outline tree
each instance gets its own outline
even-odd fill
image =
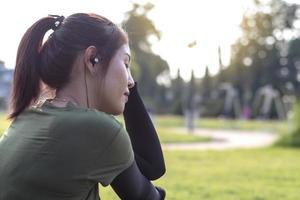
[[[292,40],[289,45],[288,56],[287,54],[288,62],[286,68],[287,73],[286,77],[287,81],[286,86],[286,93],[294,93],[299,101],[300,97],[300,51],[300,38],[298,38],[293,40]]]
[[[222,61],[221,48],[219,45],[218,50],[218,55],[219,67],[218,80],[217,80],[219,84],[225,81],[224,72],[224,66]]]
[[[193,69],[191,73],[191,78],[189,83],[188,83],[185,97],[184,104],[185,109],[192,110],[193,110],[198,106],[197,97],[197,89],[196,82],[194,74],[194,73]]]
[[[159,75],[163,73],[169,73],[169,66],[167,62],[162,58],[160,56],[153,53],[151,48],[151,44],[148,40],[150,36],[160,39],[161,35],[147,15],[155,6],[152,4],[148,3],[144,5],[133,4],[133,8],[128,12],[126,16],[126,20],[123,22],[125,29],[129,35],[132,54],[134,55],[133,77],[138,81],[141,95],[143,96],[146,102],[153,105],[160,102],[158,95],[161,95],[161,91],[166,91],[159,87],[165,87],[159,85],[156,80]],[[158,102],[154,101],[158,98]]]
[[[180,73],[180,69],[178,69],[176,78],[171,81],[171,86],[172,96],[170,104],[171,106],[171,113],[179,115],[183,115],[183,108],[182,110],[183,104],[183,99],[184,83],[183,79],[181,77]]]
[[[272,0],[265,4],[258,0],[255,0],[256,10],[255,12],[246,13],[243,18],[241,25],[242,35],[232,47],[232,56],[230,65],[226,70],[225,74],[227,81],[231,82],[239,91],[243,95],[251,93],[253,94],[261,87],[267,84],[271,84],[283,94],[286,92],[286,84],[291,78],[286,75],[294,70],[287,68],[289,61],[287,49],[290,38],[284,38],[287,32],[292,33],[296,30],[294,27],[294,23],[297,18],[296,12],[298,8],[298,6],[294,4],[288,4],[281,0]]]
[[[209,68],[210,67],[206,66],[205,71],[205,75],[202,80],[201,83],[201,95],[203,99],[209,99],[210,97],[210,93],[212,89],[212,79],[209,72]]]

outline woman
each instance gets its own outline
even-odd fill
[[[160,144],[155,130],[137,90],[137,83],[134,82],[130,73],[130,53],[127,36],[124,31],[105,18],[94,14],[86,14],[81,13],[72,15],[65,19],[61,16],[51,16],[40,19],[28,29],[22,39],[18,50],[14,76],[10,118],[13,122],[0,141],[0,200],[7,200],[51,200],[67,199],[74,200],[92,200],[99,199],[98,182],[105,186],[110,185],[121,199],[137,199],[148,200],[164,199],[165,193],[162,188],[153,186],[151,180],[159,179],[165,172],[165,166]],[[55,97],[46,99],[41,96],[44,84],[55,91]],[[126,131],[122,126],[112,115],[118,115],[124,113]],[[55,30],[43,44],[44,36],[49,29]]]

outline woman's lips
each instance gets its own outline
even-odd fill
[[[126,103],[128,100],[128,95],[124,94],[125,98]]]
[[[129,96],[130,94],[129,90],[128,92],[127,90],[124,94],[124,95]]]

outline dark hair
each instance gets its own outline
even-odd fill
[[[98,54],[104,67],[105,72],[111,59],[119,47],[128,42],[127,36],[123,30],[104,17],[94,14],[77,13],[72,15],[65,19],[57,29],[51,34],[47,40],[43,43],[44,35],[52,28],[57,21],[56,17],[51,16],[40,19],[29,28],[24,35],[21,41],[18,49],[15,69],[13,82],[13,86],[11,102],[11,111],[8,117],[12,119],[16,118],[20,113],[34,102],[38,98],[40,91],[40,81],[42,81],[50,87],[54,89],[58,89],[64,86],[69,80],[73,64],[79,52],[92,45],[97,48]]]

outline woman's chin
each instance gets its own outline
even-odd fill
[[[123,106],[119,108],[112,111],[111,112],[110,114],[117,116],[117,115],[121,115],[124,111],[125,106]]]
[[[107,113],[105,114],[116,115],[114,116],[120,115],[124,112],[125,106],[125,104],[121,105],[115,106],[107,106],[103,108],[102,106],[102,108],[98,107],[97,110],[101,111]]]

